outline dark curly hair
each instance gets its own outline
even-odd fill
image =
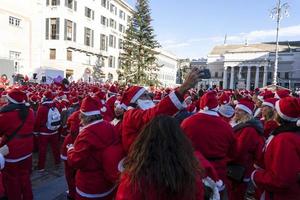
[[[189,140],[182,131],[178,123],[174,118],[167,116],[158,116],[145,126],[143,130],[139,135],[131,147],[128,155],[124,163],[125,167],[124,173],[128,174],[133,188],[140,191],[145,197],[144,199],[147,199],[149,188],[153,188],[157,193],[156,200],[169,199],[195,199],[197,190],[196,185],[196,179],[204,172],[198,161],[194,156],[194,150]]]

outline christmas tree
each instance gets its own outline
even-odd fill
[[[158,84],[158,78],[157,73],[160,67],[157,63],[156,55],[159,53],[155,50],[160,47],[160,46],[156,39],[155,40],[154,30],[151,24],[152,21],[151,16],[151,12],[148,0],[137,0],[136,7],[136,11],[135,11],[128,27],[123,45],[123,52],[120,57],[121,59],[121,65],[118,71],[119,77],[120,80],[129,81],[134,84],[145,85],[154,84],[152,83]]]
[[[98,56],[94,66],[93,65],[93,70],[92,74],[94,82],[102,82],[103,78],[105,78],[105,74],[103,72],[101,68],[102,68],[102,64],[103,62],[100,56]]]

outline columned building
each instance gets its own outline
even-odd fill
[[[261,43],[263,44],[239,45],[228,45],[216,46],[208,56],[208,67],[210,70],[216,85],[221,86],[225,89],[235,89],[239,88],[244,89],[252,89],[261,87],[272,84],[274,72],[275,50],[275,43]],[[299,67],[300,61],[300,42],[281,42],[279,46],[279,54],[278,81],[279,85],[292,89],[300,86],[300,71]]]

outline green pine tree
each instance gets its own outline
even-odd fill
[[[151,24],[152,21],[151,16],[151,12],[148,0],[137,0],[136,7],[136,11],[135,11],[128,27],[123,45],[123,52],[120,57],[121,57],[121,66],[118,72],[121,80],[128,82],[129,81],[134,84],[145,85],[154,84],[158,84],[158,72],[160,67],[157,62],[156,55],[159,53],[154,50],[160,47],[159,43],[155,38],[154,30]]]
[[[101,68],[103,67],[102,64],[102,62],[100,57],[99,55],[96,61],[94,67],[93,65],[93,70],[92,75],[94,82],[101,82],[105,76],[105,75],[102,70]]]

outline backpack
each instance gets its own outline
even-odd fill
[[[49,108],[48,115],[48,119],[46,125],[49,130],[55,131],[60,127],[61,123],[61,116],[57,108],[55,107],[51,107],[53,108]]]

